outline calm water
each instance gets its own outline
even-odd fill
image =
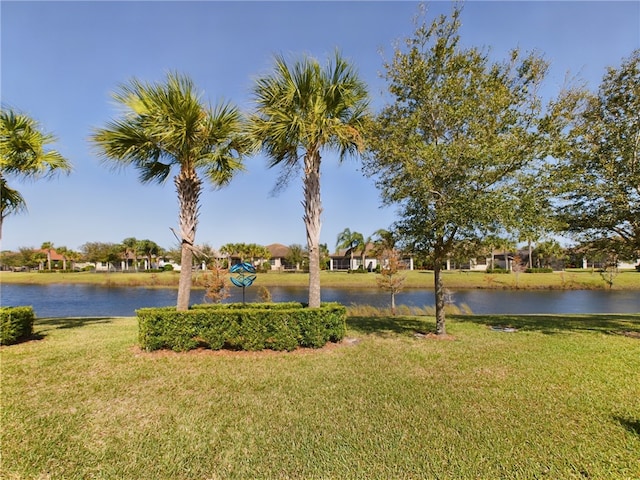
[[[175,305],[178,291],[171,289],[162,289],[107,287],[84,285],[1,285],[0,290],[0,302],[1,306],[32,305],[38,317],[75,316],[133,316],[137,308]],[[576,313],[640,313],[640,291],[606,291],[602,290],[576,291],[514,291],[492,290],[464,290],[454,292],[451,299],[456,305],[466,304],[476,314],[531,314]],[[322,288],[322,301],[337,301],[344,304],[365,304],[382,307],[389,306],[389,296],[377,290]],[[434,304],[434,295],[432,290],[408,290],[396,296],[396,303],[414,306],[430,306]],[[307,288],[283,287],[271,287],[270,291],[274,301],[306,301]],[[191,303],[204,303],[203,290],[193,290],[191,298]],[[235,287],[227,302],[242,301],[242,290]],[[246,293],[246,302],[257,301],[257,288],[247,288]]]

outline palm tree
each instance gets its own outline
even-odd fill
[[[50,272],[51,270],[51,265],[52,261],[51,254],[52,256],[52,251],[54,248],[53,242],[46,242],[42,243],[41,248],[46,254],[47,262],[47,268]]]
[[[137,251],[146,259],[146,263],[145,270],[152,269],[152,258],[158,255],[160,251],[160,247],[153,241],[148,239],[144,239],[137,242]]]
[[[105,128],[95,130],[91,138],[103,159],[121,167],[132,165],[140,172],[140,180],[144,183],[154,182],[165,183],[175,165],[178,171],[174,178],[179,204],[179,239],[181,243],[181,269],[176,310],[188,310],[192,277],[192,262],[199,207],[199,199],[202,188],[201,173],[215,188],[227,185],[237,171],[242,170],[241,157],[248,149],[248,143],[241,138],[242,122],[238,109],[226,103],[213,109],[201,102],[191,78],[175,73],[169,73],[165,83],[144,83],[136,79],[121,87],[114,95],[115,100],[124,106],[126,111],[120,119],[108,123]]]
[[[10,109],[1,108],[0,113],[0,238],[1,238],[3,221],[8,215],[21,212],[26,210],[26,202],[20,193],[8,185],[7,176],[19,179],[36,179],[52,176],[59,172],[71,172],[71,165],[58,151],[46,149],[47,145],[53,143],[56,139],[53,135],[42,131],[35,120],[24,114],[17,113]]]
[[[361,257],[361,265],[363,270],[367,268],[365,264],[366,260],[367,247],[371,244],[372,239],[371,235],[365,239],[364,236],[361,242],[356,248],[359,253],[360,253]]]
[[[349,251],[350,257],[349,270],[353,269],[353,260],[354,254],[356,250],[364,241],[363,235],[358,232],[351,232],[350,228],[346,228],[338,235],[336,245],[336,249],[345,249]]]
[[[73,250],[66,250],[64,254],[64,258],[66,262],[67,261],[71,262],[71,271],[75,270],[75,263],[79,261],[82,255],[78,252]]]
[[[374,242],[377,248],[378,249],[383,251],[386,250],[394,250],[396,246],[396,238],[395,234],[391,231],[384,229],[378,229],[373,234],[379,238]]]
[[[317,60],[306,56],[290,66],[282,56],[275,57],[275,65],[272,73],[257,79],[254,89],[254,95],[257,106],[250,123],[250,133],[270,158],[270,167],[280,164],[284,166],[281,182],[286,182],[292,172],[296,172],[302,161],[303,172],[304,213],[309,259],[309,307],[319,307],[321,299],[320,284],[320,249],[321,211],[320,178],[321,150],[328,148],[338,150],[341,160],[349,154],[355,154],[363,151],[363,140],[362,136],[367,107],[367,89],[352,67],[337,53],[323,70]]]

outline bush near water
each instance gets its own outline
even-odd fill
[[[186,311],[177,311],[175,307],[155,308],[145,308],[137,310],[139,343],[141,348],[150,351],[161,349],[171,349],[175,351],[185,351],[201,347],[217,350],[224,348],[236,350],[248,350],[253,351],[266,349],[291,351],[299,347],[320,348],[330,341],[337,342],[344,338],[346,330],[346,307],[337,303],[327,303],[318,308],[306,308],[303,304],[295,302],[278,303],[224,304],[195,305]]]
[[[33,335],[33,325],[35,318],[34,309],[29,306],[22,306],[18,307],[0,307],[0,345],[8,345],[16,343]]]

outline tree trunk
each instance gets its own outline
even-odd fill
[[[321,221],[320,217],[322,211],[320,193],[320,156],[318,151],[314,149],[306,153],[304,160],[305,164],[304,189],[304,221],[306,228],[308,252],[309,256],[309,281],[308,304],[310,308],[320,308],[321,300],[320,271],[320,249],[319,245],[320,239]]]
[[[391,293],[391,312],[394,317],[396,314],[395,296],[395,292],[393,290]]]
[[[531,240],[528,240],[528,251],[529,255],[528,268],[532,269],[532,244]]]
[[[190,294],[192,279],[192,268],[191,266],[193,255],[191,248],[183,241],[181,252],[181,268],[179,280],[177,304],[177,311],[183,311],[188,310],[190,298]]]
[[[441,275],[441,264],[443,260],[437,254],[434,258],[434,275],[435,297],[436,319],[436,335],[446,335],[445,314],[445,292]]]
[[[198,206],[200,192],[202,183],[194,171],[182,170],[174,181],[178,195],[179,205],[179,218],[181,241],[181,270],[179,280],[177,306],[177,311],[184,311],[189,308],[189,304],[192,281],[192,270],[193,248],[195,237],[199,207]]]

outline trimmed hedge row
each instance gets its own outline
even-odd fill
[[[524,273],[552,273],[555,271],[551,268],[546,267],[540,268],[541,267],[538,267],[534,268],[527,268]]]
[[[188,311],[176,311],[175,307],[157,308],[145,308],[137,310],[140,347],[148,351],[163,349],[171,349],[175,351],[185,351],[200,347],[207,347],[214,350],[225,348],[237,350],[249,350],[253,351],[266,349],[291,351],[299,347],[320,348],[330,341],[337,342],[344,338],[346,331],[346,307],[336,303],[323,304],[320,308],[305,308],[301,303],[289,302],[288,303],[226,304],[195,305]]]
[[[8,345],[16,343],[26,338],[30,337],[33,333],[33,325],[35,318],[34,309],[30,306],[22,306],[18,307],[0,307],[0,345]]]

